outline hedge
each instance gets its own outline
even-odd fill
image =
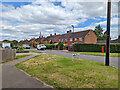
[[[29,53],[29,51],[19,50],[17,50],[16,53]]]
[[[106,45],[104,44],[83,44],[75,43],[73,47],[74,47],[74,51],[77,52],[101,52],[101,47],[104,46],[104,50],[106,50]],[[113,53],[120,53],[120,44],[111,44],[110,47],[110,52]]]
[[[44,44],[46,47],[46,49],[52,49],[54,45],[55,44]]]

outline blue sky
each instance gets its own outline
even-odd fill
[[[30,39],[34,37],[37,38],[38,36],[41,31],[43,36],[48,36],[50,33],[55,34],[53,33],[61,34],[66,33],[67,30],[72,29],[71,25],[74,25],[75,27],[75,32],[84,30],[93,29],[94,31],[95,26],[99,25],[99,23],[105,32],[106,30],[106,25],[107,21],[106,14],[106,3],[102,3],[98,2],[94,3],[90,3],[84,2],[80,3],[60,1],[61,2],[50,2],[49,0],[43,1],[35,0],[37,1],[31,2],[3,2],[1,3],[2,9],[1,7],[2,15],[1,17],[0,15],[0,19],[2,26],[0,32],[2,36],[1,40],[7,39],[12,40],[17,39],[15,40],[19,40]],[[113,2],[112,7],[111,26],[111,37],[112,39],[116,39],[118,35],[118,22],[117,24],[118,17],[117,4]]]

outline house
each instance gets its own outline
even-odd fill
[[[62,44],[65,44],[67,46],[71,46],[75,43],[80,43],[95,44],[97,41],[97,37],[93,31],[94,30],[84,30],[86,31],[73,32],[67,31],[67,33],[65,34],[60,35],[56,35],[56,32],[54,35],[50,34],[50,36],[46,37],[43,41],[43,43],[49,43],[53,42],[54,43],[58,43],[60,41],[64,43]]]
[[[53,43],[59,43],[59,41],[63,42],[63,44],[65,44],[67,46],[71,46],[75,43],[80,43],[95,44],[97,41],[97,37],[93,31],[94,30],[88,30],[76,32],[71,32],[71,29],[69,32],[68,30],[66,34],[63,34],[59,35],[61,34],[57,35],[56,32],[54,35],[50,34],[50,36],[45,37],[41,36],[41,32],[39,38],[35,39],[37,38],[33,38],[29,40],[20,41],[19,44],[19,45],[26,44],[31,44],[32,47],[34,43],[35,42],[39,42],[37,43],[45,44],[50,43],[48,44]]]

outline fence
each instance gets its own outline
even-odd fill
[[[0,50],[0,63],[6,61],[8,59],[12,59],[16,58],[16,49],[6,49],[4,50]]]

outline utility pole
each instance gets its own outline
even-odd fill
[[[110,46],[110,27],[111,13],[111,0],[108,0],[108,4],[107,13],[107,31],[106,36],[107,34],[106,47],[106,58],[105,65],[108,66],[109,66],[109,60]]]

